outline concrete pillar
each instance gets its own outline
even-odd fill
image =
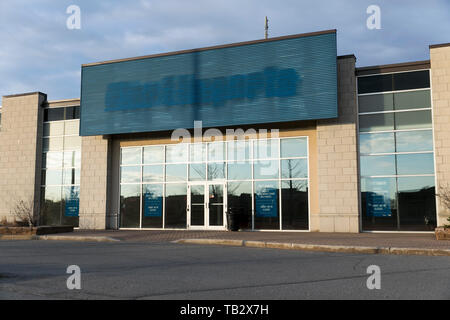
[[[106,229],[106,218],[109,207],[109,188],[110,162],[110,139],[99,136],[82,137],[82,157],[81,166],[80,189],[80,200],[79,223],[80,229]]]
[[[437,185],[436,186],[437,194],[442,194],[445,189],[450,192],[450,99],[450,44],[430,46],[431,74],[432,95],[433,109],[434,138],[435,156],[435,169]],[[450,211],[438,197],[438,203],[437,207],[438,217],[438,227],[448,222],[445,221],[450,215]]]
[[[338,119],[318,120],[317,126],[318,170],[319,214],[313,218],[319,221],[312,221],[312,225],[317,227],[311,231],[332,232],[359,232],[359,184],[357,160],[357,112],[356,95],[355,56],[348,56],[338,57]]]
[[[38,218],[40,205],[41,170],[42,160],[43,111],[42,107],[46,99],[46,95],[38,92],[16,95],[4,96],[2,102],[2,124],[0,134],[0,220],[5,218],[9,221],[14,221],[13,209],[19,201],[33,202],[35,218]]]

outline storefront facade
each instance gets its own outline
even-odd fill
[[[69,224],[85,229],[161,229],[228,230],[227,213],[239,213],[241,230],[327,232],[399,231],[421,232],[434,230],[449,215],[436,194],[445,189],[450,173],[450,130],[444,121],[450,119],[450,45],[430,46],[430,60],[392,65],[357,68],[355,55],[336,56],[336,30],[325,31],[172,53],[82,65],[81,99],[50,101],[41,92],[3,97],[1,112],[0,151],[0,218],[14,220],[13,207],[21,199],[32,199],[32,208],[42,224]]]

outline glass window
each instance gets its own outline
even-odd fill
[[[267,140],[255,140],[254,143],[254,159],[261,159],[278,158],[279,156],[278,144],[279,140],[275,139],[271,139]]]
[[[223,162],[217,162],[215,163],[208,163],[208,180],[218,180],[225,179],[225,163]]]
[[[44,123],[43,127],[44,129],[44,136],[60,136],[64,135],[64,122],[54,122],[50,123]]]
[[[165,209],[165,228],[186,228],[187,222],[187,184],[166,184]]]
[[[81,167],[81,152],[79,151],[68,151],[64,152],[64,167]]]
[[[384,113],[386,114],[381,114],[363,115],[359,116],[359,124],[361,132],[378,131],[386,131],[394,129],[394,117],[393,113]]]
[[[151,146],[147,147],[144,147],[143,150],[144,164],[164,163],[164,146]]]
[[[361,181],[361,197],[362,219],[363,229],[368,230],[395,230],[397,227],[397,218],[396,191],[397,187],[396,182],[396,178],[363,178]]]
[[[186,181],[187,179],[187,165],[185,164],[169,164],[167,165],[166,166],[166,181],[170,182],[173,181]]]
[[[206,144],[198,143],[200,144],[191,144],[190,147],[190,162],[205,162],[206,160]]]
[[[194,164],[190,164],[189,167],[189,180],[192,181],[197,181],[206,180],[206,164],[204,163],[196,163]]]
[[[81,137],[79,136],[67,136],[65,137],[64,138],[64,149],[80,149],[81,147]]]
[[[61,168],[63,164],[63,153],[61,152],[48,152],[43,154],[43,158],[44,160],[42,166],[42,168]]]
[[[161,182],[164,180],[163,173],[163,165],[148,165],[143,167],[143,182]]]
[[[43,201],[41,215],[41,225],[61,225],[61,213],[62,207],[61,209],[62,197],[62,186],[53,187],[55,186],[47,186],[41,189],[43,193],[42,198],[43,196]]]
[[[81,118],[80,117],[80,107],[78,106],[74,106],[76,107],[66,107],[66,120],[77,119]]]
[[[134,185],[121,185],[120,190],[120,226],[123,228],[135,228],[140,227],[140,190],[141,186],[138,184]]]
[[[235,140],[237,141],[232,141],[228,142],[228,152],[227,154],[228,160],[243,161],[250,159],[250,145],[249,141],[243,141]]]
[[[305,159],[289,159],[285,160],[281,160],[281,176],[283,179],[302,178],[307,178],[308,176],[308,169],[307,160]]]
[[[361,156],[360,159],[361,175],[364,176],[393,175],[396,175],[395,164],[395,155],[388,155],[386,156]]]
[[[176,144],[172,145],[167,145],[166,148],[166,163],[183,162],[187,162],[187,154],[188,156],[187,149],[188,144]]]
[[[64,118],[65,108],[63,107],[61,108],[48,108],[44,110],[44,120],[45,122],[52,121],[57,121],[64,120]]]
[[[279,185],[278,181],[257,181],[259,182],[254,182],[255,186],[255,192],[254,196],[255,206],[255,229],[279,229]]]
[[[360,134],[360,140],[359,138],[360,148],[360,154],[377,153],[391,153],[395,152],[394,133],[368,133],[366,134]]]
[[[139,147],[135,148],[122,148],[121,151],[121,164],[125,165],[132,164],[141,164],[141,149],[142,148]]]
[[[78,135],[79,133],[79,121],[66,121],[65,124],[65,135]]]
[[[386,94],[378,94],[363,96],[358,97],[358,107],[360,113],[370,112],[385,111],[393,110],[394,106],[393,93],[388,93]]]
[[[286,230],[308,230],[308,214],[309,210],[308,203],[308,180],[286,180],[281,182],[282,217],[282,228]]]
[[[420,174],[434,174],[434,164],[433,153],[427,153],[425,154],[403,154],[397,155],[397,170],[399,175]]]
[[[124,183],[140,183],[141,179],[141,167],[139,166],[128,166],[124,167],[121,167],[121,182]]]
[[[62,208],[63,212],[61,224],[66,225],[79,225],[79,186],[67,186],[63,188],[63,201]]]
[[[244,229],[252,229],[252,182],[248,181],[238,181],[236,182],[229,182],[227,186],[228,200],[228,210],[231,212],[236,212],[241,215],[240,224],[239,228]]]
[[[406,152],[427,151],[433,151],[433,138],[431,130],[419,130],[421,131],[397,132],[396,135],[397,152]]]
[[[57,170],[49,169],[43,171],[44,175],[44,180],[43,178],[42,184],[49,185],[62,185],[63,181],[62,179],[63,175],[63,173],[61,169],[55,169]]]
[[[413,109],[422,108],[431,108],[431,103],[430,90],[426,90],[422,91],[400,92],[394,94],[395,108],[397,110]]]
[[[225,143],[223,142],[215,142],[213,143],[208,143],[208,161],[221,161],[225,160]]]
[[[228,180],[247,180],[252,178],[251,175],[252,175],[251,168],[251,163],[249,162],[228,162]]]
[[[398,178],[398,205],[400,220],[400,230],[413,230],[432,231],[436,226],[435,176],[430,176],[428,177],[404,177]]]
[[[393,91],[393,78],[391,73],[386,75],[382,75],[368,76],[358,77],[358,93],[360,94],[376,92],[380,92]]]
[[[281,156],[282,158],[299,157],[306,157],[308,152],[307,147],[307,138],[290,138],[286,139],[282,139],[280,140]]]
[[[63,184],[66,185],[71,185],[80,184],[80,170],[78,169],[73,168],[71,169],[65,169],[64,171]]]
[[[278,180],[279,172],[279,164],[278,160],[260,160],[254,162],[254,178],[257,179],[270,179],[277,178]]]
[[[429,70],[425,70],[423,71],[407,72],[401,73],[397,73],[393,74],[394,82],[394,90],[404,90],[424,88],[430,88],[430,83]]]
[[[163,184],[151,184],[149,185],[143,185],[142,208],[142,228],[162,228],[163,224]]]
[[[431,110],[427,110],[425,111],[399,112],[395,114],[395,124],[396,129],[400,130],[407,129],[413,129],[430,128],[432,127]]]
[[[53,137],[49,138],[43,138],[43,151],[52,151],[63,150],[63,137]]]

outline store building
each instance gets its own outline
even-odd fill
[[[19,201],[29,201],[41,224],[69,224],[85,229],[174,229],[227,230],[227,212],[237,212],[241,215],[240,228],[244,230],[287,230],[334,232],[390,231],[431,231],[448,217],[449,213],[436,195],[447,189],[450,173],[450,44],[430,46],[430,60],[389,65],[357,68],[355,55],[337,56],[335,30],[326,31],[82,65],[81,99],[51,101],[41,92],[4,96],[0,113],[0,219],[14,220],[14,208]]]

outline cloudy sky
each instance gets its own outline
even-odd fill
[[[363,66],[429,59],[428,45],[450,42],[450,0],[280,0],[68,0],[0,0],[0,96],[33,91],[47,92],[49,100],[76,98],[80,96],[80,65],[86,63],[121,58],[264,38],[264,17],[269,15],[270,37],[332,29],[338,29],[338,55],[355,54],[357,58],[357,66]],[[366,26],[367,6],[377,4],[381,9],[381,30],[369,30]],[[81,30],[71,30],[66,27],[66,21],[70,15],[65,12],[70,5],[78,5],[81,10]]]

